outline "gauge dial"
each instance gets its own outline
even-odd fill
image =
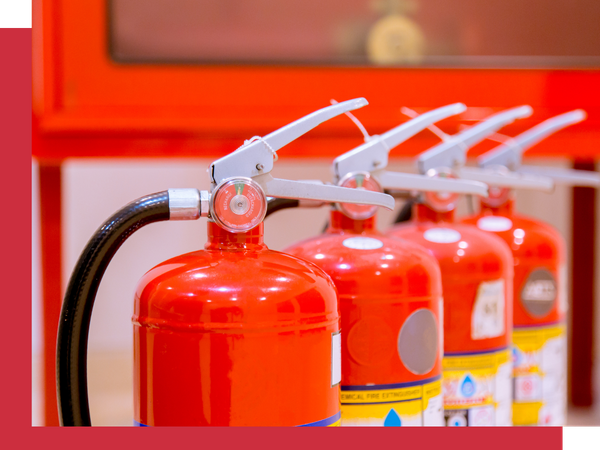
[[[338,182],[340,187],[360,189],[377,192],[383,192],[378,182],[367,172],[356,172],[347,175]],[[348,217],[355,220],[363,220],[372,217],[376,212],[378,207],[373,205],[369,205],[345,203],[338,203],[338,208]]]
[[[246,232],[258,225],[264,219],[267,208],[266,197],[261,187],[249,178],[245,178],[240,177],[226,180],[219,185],[213,192],[211,199],[211,216],[214,221],[227,230],[234,233]]]
[[[459,198],[458,193],[427,191],[429,192],[424,192],[425,203],[435,211],[438,212],[447,212],[455,208]],[[456,177],[450,170],[440,169],[430,169],[426,175],[436,178],[456,179]]]

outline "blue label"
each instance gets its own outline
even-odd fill
[[[338,426],[341,419],[341,412],[339,412],[333,416],[323,420],[299,426],[304,427],[313,427],[326,426],[324,427],[331,426]],[[143,424],[134,420],[133,423],[135,427],[148,427],[148,425]]]
[[[475,392],[476,391],[475,386],[475,382],[469,373],[465,377],[461,386],[461,390],[464,397],[471,397]]]
[[[392,408],[386,417],[384,421],[384,427],[397,427],[402,425],[401,419],[397,412]]]
[[[339,423],[341,419],[341,412],[338,412],[338,413],[331,417],[315,422],[303,425],[299,425],[302,427],[307,427],[334,426],[339,425]]]

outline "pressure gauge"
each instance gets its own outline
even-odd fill
[[[441,213],[450,211],[456,207],[460,194],[447,192],[437,192],[427,191],[423,193],[425,202],[425,203],[435,211]],[[431,177],[438,178],[456,179],[457,178],[450,169],[441,168],[439,169],[431,169],[426,172],[426,175]]]
[[[212,194],[210,205],[211,218],[219,225],[228,231],[235,233],[239,233],[248,231],[252,229],[262,222],[266,214],[267,208],[266,196],[261,186],[249,178],[241,177],[233,177],[225,180],[216,187]]]
[[[491,207],[497,207],[502,205],[508,201],[511,195],[511,189],[506,187],[502,187],[490,185],[488,191],[488,197],[481,197],[481,200],[484,205]],[[509,175],[511,174],[510,170],[506,167],[501,165],[491,165],[485,169],[493,170],[501,175]]]
[[[382,192],[382,189],[378,182],[367,172],[353,172],[343,177],[338,184],[340,186],[346,188],[352,188],[378,192]],[[377,210],[378,206],[346,203],[338,203],[337,206],[340,211],[350,218],[356,220],[363,220],[372,217]]]

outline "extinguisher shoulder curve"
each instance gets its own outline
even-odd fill
[[[247,329],[253,328],[264,322],[273,323],[303,324],[311,320],[334,322],[339,320],[336,288],[329,276],[315,265],[296,257],[275,251],[267,250],[243,256],[239,253],[201,250],[172,258],[156,266],[145,274],[139,282],[136,290],[133,321],[141,326],[202,331],[212,329],[224,329],[232,326]]]
[[[510,217],[478,214],[462,218],[461,222],[475,226],[500,237],[509,245],[514,256],[522,259],[539,259],[554,260],[562,264],[566,259],[566,242],[561,233],[552,225],[540,220],[520,214],[515,214]]]
[[[389,232],[390,236],[409,240],[423,246],[439,261],[444,278],[451,275],[445,270],[446,266],[452,267],[457,276],[467,277],[475,273],[482,273],[482,266],[486,267],[485,272],[500,274],[512,278],[513,274],[513,254],[505,241],[492,233],[485,232],[470,224],[456,223],[415,222],[402,224],[392,227]]]
[[[411,242],[374,233],[361,234],[343,233],[326,233],[315,238],[306,240],[288,247],[284,251],[316,264],[331,276],[339,291],[345,296],[355,296],[369,298],[394,296],[394,301],[400,301],[417,296],[441,297],[441,275],[438,260],[423,247]]]

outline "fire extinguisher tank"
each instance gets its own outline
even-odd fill
[[[411,241],[426,248],[440,264],[444,297],[444,333],[443,388],[446,425],[454,426],[493,425],[511,425],[511,358],[510,353],[512,321],[512,299],[513,265],[511,252],[504,241],[473,226],[454,223],[453,210],[440,213],[423,204],[416,204],[414,208],[412,222],[394,226],[387,235]]]
[[[514,206],[513,189],[522,188],[551,192],[555,185],[600,187],[600,175],[576,170],[522,165],[523,153],[544,139],[566,127],[580,122],[586,118],[586,112],[580,109],[564,113],[550,118],[520,134],[507,140],[478,158],[478,166],[489,173],[495,171],[502,174],[494,183],[489,198],[480,200],[481,210],[478,215],[466,218],[464,222],[474,224],[481,229],[497,235],[509,245],[514,256],[514,329],[513,333],[514,387],[513,420],[515,425],[542,425],[563,426],[566,421],[567,376],[566,347],[567,276],[566,271],[565,242],[559,233],[549,225],[537,220],[517,214]],[[507,176],[516,179],[528,179],[528,183],[513,183],[506,180]]]
[[[442,331],[441,326],[441,280],[438,262],[426,250],[412,243],[389,238],[376,231],[374,217],[364,220],[353,220],[339,211],[332,210],[329,228],[324,234],[289,247],[284,251],[315,263],[331,277],[338,289],[342,322],[342,425],[437,425],[442,423],[441,366]]]
[[[336,425],[339,421],[339,348],[335,345],[340,328],[335,286],[323,271],[309,262],[268,249],[263,242],[263,223],[245,233],[231,233],[209,221],[208,228],[209,241],[203,250],[175,257],[156,266],[141,279],[136,292],[134,313],[135,419],[139,425],[187,426]]]
[[[62,310],[57,343],[57,392],[61,424],[69,426],[91,426],[87,390],[87,341],[92,310],[99,284],[106,268],[119,248],[136,230],[155,222],[208,218],[208,242],[203,250],[173,258],[151,269],[141,280],[136,291],[134,307],[134,424],[142,426],[334,426],[340,423],[341,337],[336,287],[331,279],[315,265],[292,256],[269,250],[263,242],[263,221],[267,211],[267,197],[334,203],[338,202],[392,208],[395,200],[387,194],[274,178],[271,173],[279,149],[321,123],[344,112],[367,105],[366,99],[359,98],[322,108],[263,137],[256,136],[228,155],[209,165],[210,192],[191,189],[171,189],[142,197],[121,208],[96,231],[81,254],[69,283]]]
[[[564,425],[566,409],[566,312],[567,308],[565,243],[562,237],[553,227],[540,221],[514,213],[514,200],[510,199],[500,205],[490,206],[483,203],[480,214],[463,219],[465,223],[474,224],[479,228],[497,235],[509,245],[514,256],[514,302],[513,307],[514,383],[513,421],[515,425]]]

